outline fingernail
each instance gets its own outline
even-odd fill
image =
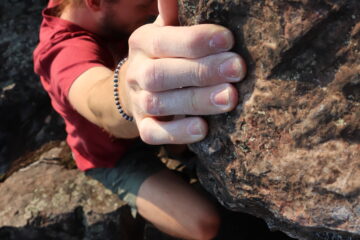
[[[220,66],[219,70],[221,74],[231,81],[238,81],[242,78],[244,73],[243,74],[242,64],[241,66],[240,58],[236,56],[237,57],[232,57],[224,61]]]
[[[210,47],[213,48],[221,50],[228,50],[231,48],[232,44],[232,34],[228,31],[223,31],[215,34],[213,36],[209,43]]]
[[[200,123],[201,122],[196,121],[192,121],[189,126],[188,128],[188,132],[192,135],[195,136],[199,136],[204,134],[204,131]]]
[[[219,106],[222,108],[226,108],[229,106],[230,100],[230,92],[228,87],[224,88],[226,89],[223,88],[219,90],[220,89],[218,89],[211,94],[211,101],[214,105]]]

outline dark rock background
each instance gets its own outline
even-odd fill
[[[232,113],[208,117],[210,133],[204,141],[190,146],[201,158],[201,166],[199,172],[200,181],[223,205],[232,210],[246,212],[265,219],[271,229],[279,229],[294,237],[302,239],[360,239],[360,62],[360,1],[354,0],[181,0],[181,22],[185,25],[205,23],[215,23],[223,25],[232,30],[236,39],[234,50],[244,56],[249,67],[248,75],[245,81],[237,85],[240,93],[239,106]]]
[[[28,150],[32,150],[51,140],[55,140],[64,139],[65,135],[62,120],[52,111],[47,94],[42,89],[38,77],[33,73],[32,53],[38,41],[38,31],[41,20],[41,11],[47,0],[7,0],[0,3],[0,85],[0,180],[13,161],[22,155]]]

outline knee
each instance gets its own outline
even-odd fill
[[[221,221],[218,212],[214,210],[215,211],[207,212],[200,217],[202,218],[198,218],[194,225],[193,234],[193,239],[200,240],[209,240],[214,238],[217,236],[220,226]]]

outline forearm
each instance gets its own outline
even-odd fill
[[[88,97],[88,102],[89,108],[96,118],[97,124],[98,125],[103,128],[112,135],[118,138],[125,138],[125,139],[138,137],[139,133],[136,124],[123,118],[118,111],[115,103],[114,90],[113,73],[111,72],[105,79],[96,83],[91,90]],[[120,101],[123,109],[126,113],[130,113],[129,112],[125,105],[126,98],[125,94],[123,81],[122,81],[124,69],[127,65],[124,65],[121,70],[121,72],[119,75],[119,85],[118,90]]]
[[[118,138],[134,138],[139,136],[137,128],[135,123],[126,120],[118,113],[115,103],[114,95],[113,76],[114,74],[112,70],[104,67],[95,67],[87,71],[80,76],[76,80],[70,88],[69,97],[70,102],[75,109],[86,119],[102,128],[110,134]],[[124,94],[122,91],[119,91],[120,94]],[[122,102],[121,98],[120,102]]]
[[[112,135],[118,138],[134,138],[139,136],[139,134],[135,123],[126,120],[121,116],[117,110],[115,103],[113,91],[114,88],[113,83],[113,77],[109,76],[103,80],[96,83],[93,87],[89,93],[87,101],[90,111],[93,113],[96,124],[104,129]]]

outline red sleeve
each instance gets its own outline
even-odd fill
[[[83,73],[92,67],[101,66],[105,66],[109,67],[109,60],[113,60],[107,53],[106,49],[101,48],[93,39],[87,36],[83,36],[81,37],[73,38],[61,41],[61,42],[50,48],[42,62],[42,69],[47,69],[48,71],[44,80],[47,81],[49,93],[61,104],[67,103],[68,93],[73,82]]]

